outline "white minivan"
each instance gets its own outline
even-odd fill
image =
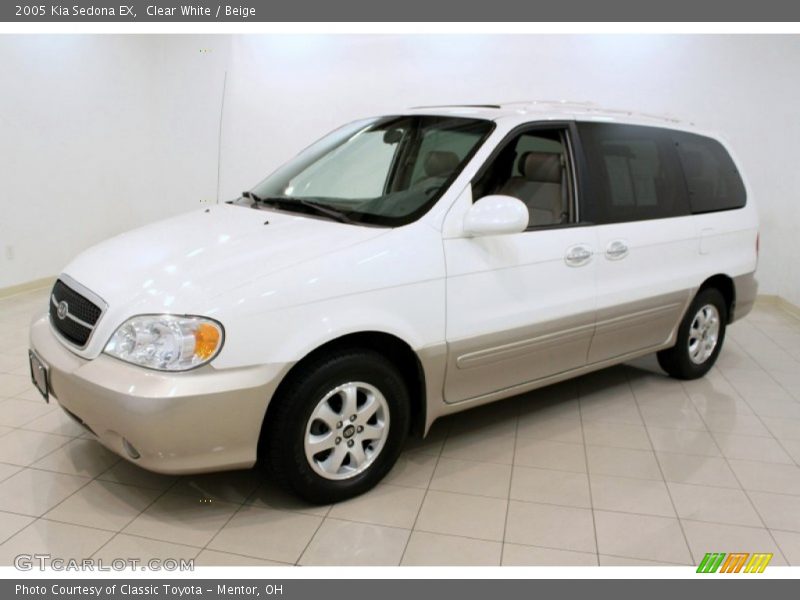
[[[86,250],[65,268],[52,289],[47,313],[32,322],[30,359],[33,382],[108,448],[146,469],[170,474],[248,468],[260,461],[290,490],[314,502],[337,501],[370,489],[391,469],[409,433],[424,435],[437,418],[655,352],[668,375],[689,379],[703,376],[716,362],[728,325],[748,313],[756,297],[757,213],[730,153],[718,139],[672,120],[570,104],[533,102],[502,105],[427,107],[350,123],[316,142],[238,199],[131,231]]]

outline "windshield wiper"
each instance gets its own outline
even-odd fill
[[[319,213],[327,216],[343,223],[352,224],[355,222],[348,217],[346,213],[323,204],[313,201],[305,199],[297,199],[295,200],[304,206],[311,208]]]
[[[298,204],[304,207],[309,208],[319,214],[326,216],[342,223],[352,224],[355,222],[348,217],[346,213],[327,206],[323,204],[302,198],[283,197],[279,196],[273,197],[261,197],[251,191],[242,192],[242,197],[252,200],[255,203],[275,206],[286,209],[291,209]]]
[[[241,193],[241,197],[247,199],[251,200],[255,203],[262,203],[264,200],[258,195],[251,191],[244,191]]]

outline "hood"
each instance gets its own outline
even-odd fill
[[[155,223],[112,238],[83,252],[63,271],[116,308],[123,304],[136,313],[151,311],[172,312],[190,312],[204,309],[214,297],[296,265],[382,235],[388,230],[345,224],[304,216],[230,205],[218,205]]]

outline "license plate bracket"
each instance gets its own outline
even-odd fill
[[[45,401],[49,403],[49,374],[47,365],[43,362],[33,350],[29,350],[29,363],[32,383],[41,394]]]

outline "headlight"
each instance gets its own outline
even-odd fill
[[[130,319],[117,329],[105,347],[104,352],[119,359],[141,366],[166,371],[183,371],[205,364],[215,357],[221,348],[223,341],[223,330],[221,325],[215,321],[200,317],[164,315],[142,315]]]

